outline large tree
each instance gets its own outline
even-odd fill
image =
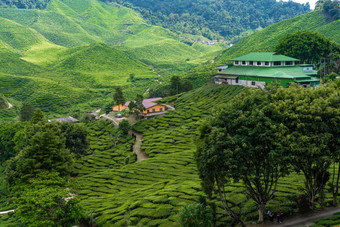
[[[124,105],[125,103],[125,98],[123,94],[122,88],[120,86],[116,86],[118,87],[115,87],[115,92],[113,98],[113,99],[116,105],[118,105],[119,110],[120,112],[120,105]]]
[[[332,44],[330,40],[326,37],[316,32],[310,31],[299,31],[291,34],[288,34],[279,40],[279,43],[275,46],[274,51],[278,53],[299,59],[303,63],[319,63],[320,59],[327,57],[330,55],[332,48]]]
[[[277,93],[273,95],[273,102],[276,109],[283,114],[284,120],[282,123],[286,125],[289,131],[289,135],[287,138],[287,144],[292,153],[291,164],[297,172],[302,172],[305,178],[305,191],[309,201],[311,210],[315,207],[315,201],[323,190],[329,178],[328,171],[332,161],[332,157],[339,162],[339,152],[336,147],[339,146],[339,134],[339,90],[333,83],[329,83],[314,90],[301,87],[294,85],[287,89],[280,89]]]
[[[46,124],[36,124],[24,130],[24,133],[20,133],[16,142],[18,143],[16,149],[20,149],[20,152],[14,157],[9,160],[5,171],[6,178],[10,185],[17,183],[15,182],[25,181],[36,176],[42,171],[56,172],[60,174],[60,176],[66,176],[69,174],[71,165],[73,160],[68,149],[66,149],[65,138],[57,123],[48,123]],[[22,140],[18,141],[20,137]]]
[[[232,179],[236,181],[240,180],[244,183],[246,194],[257,204],[259,213],[259,222],[263,222],[265,209],[267,204],[274,196],[279,178],[288,173],[288,162],[289,153],[282,142],[285,135],[286,129],[280,122],[280,115],[270,103],[273,90],[248,90],[219,112],[211,121],[201,128],[200,137],[197,143],[197,148],[196,158],[198,167],[205,191],[209,194],[213,191],[215,184],[225,211],[237,221],[243,224],[239,217],[232,212],[229,206],[227,196],[224,187]]]

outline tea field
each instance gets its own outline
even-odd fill
[[[91,145],[93,150],[92,154],[84,157],[76,163],[74,173],[78,178],[80,184],[79,193],[81,203],[88,212],[92,214],[98,226],[178,226],[178,213],[183,206],[198,201],[199,196],[202,192],[194,158],[195,147],[194,143],[199,127],[203,120],[213,115],[217,108],[235,98],[244,88],[235,86],[211,85],[164,99],[162,101],[176,106],[176,111],[170,112],[163,116],[148,120],[139,121],[133,129],[143,134],[142,148],[151,158],[140,162],[131,161],[127,163],[126,157],[132,154],[131,147],[132,143],[129,139],[113,148],[105,147],[112,143],[104,139]],[[297,213],[297,198],[302,193],[301,188],[303,184],[303,176],[298,174],[292,174],[279,182],[276,197],[268,205],[268,209],[275,211],[281,210],[286,214]],[[242,215],[246,221],[256,221],[258,212],[253,202],[244,195],[242,184],[234,184],[227,187],[234,210]],[[223,211],[215,196],[213,201],[217,204],[217,226],[224,226],[231,220]],[[102,136],[94,136],[102,132],[91,132],[91,141],[95,138],[102,138]],[[331,201],[330,195],[326,192],[326,203]]]

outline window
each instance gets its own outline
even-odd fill
[[[156,112],[156,110],[154,109],[152,109],[152,112]]]
[[[269,62],[265,62],[265,65],[268,66],[269,64]]]
[[[285,65],[289,66],[287,65],[293,65],[293,62],[291,61],[286,61],[285,64]]]
[[[150,110],[147,110],[147,113],[150,113]]]
[[[163,108],[160,108],[160,112],[163,112]]]
[[[236,81],[236,83],[239,83],[239,78],[237,76]]]
[[[249,65],[253,65],[255,63],[253,61],[249,61]]]
[[[275,61],[274,64],[274,66],[280,66],[281,64],[281,62],[279,61]]]
[[[257,62],[257,65],[260,66],[262,65],[261,62]]]
[[[246,65],[246,61],[242,61],[242,65]]]
[[[236,61],[234,62],[236,66],[237,65],[239,64],[239,61]]]
[[[255,86],[256,84],[255,80],[254,82],[253,80],[251,83],[252,86]]]

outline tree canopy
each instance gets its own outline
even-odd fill
[[[247,195],[257,204],[259,211],[259,221],[263,223],[266,204],[272,199],[276,191],[276,186],[279,178],[288,173],[288,168],[287,161],[289,156],[289,152],[283,143],[286,129],[280,122],[280,113],[275,110],[271,103],[272,90],[249,90],[237,98],[231,104],[220,110],[216,116],[202,127],[200,133],[200,137],[197,143],[197,149],[196,158],[198,167],[205,191],[210,194],[216,184],[221,199],[225,209],[236,221],[241,221],[228,207],[225,190],[224,189],[225,185],[232,179],[235,181],[242,180],[245,187]]]
[[[319,59],[327,57],[332,53],[332,44],[330,40],[324,36],[316,32],[308,31],[299,31],[292,34],[288,34],[280,39],[278,44],[275,46],[274,51],[278,53],[299,59],[303,63],[319,63]]]
[[[235,38],[245,31],[266,27],[276,22],[290,18],[310,11],[309,4],[302,5],[291,1],[287,2],[271,0],[253,0],[249,1],[233,0],[161,0],[146,0],[142,1],[138,0],[101,0],[105,2],[115,2],[134,9],[140,12],[145,19],[155,25],[160,25],[177,33],[200,35],[213,39],[224,37],[228,39]]]

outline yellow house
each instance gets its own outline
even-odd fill
[[[124,109],[129,108],[127,106],[120,104],[118,105],[114,105],[113,108],[113,112],[118,112],[123,110]]]
[[[165,112],[166,111],[165,107],[166,109],[165,105],[154,103],[156,101],[161,99],[163,98],[150,98],[152,99],[147,99],[143,100],[143,103],[142,103],[146,110],[141,113],[142,115],[146,115],[150,114],[157,113]],[[113,110],[114,112],[118,112],[123,110],[127,108],[130,103],[130,102],[131,101],[127,102],[123,105],[117,105],[113,106]]]

